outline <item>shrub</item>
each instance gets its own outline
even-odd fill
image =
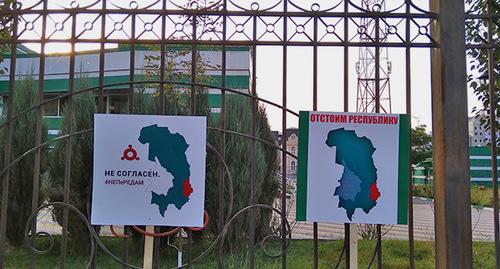
[[[233,214],[250,204],[251,148],[252,140],[246,137],[230,134],[226,134],[226,149],[225,160],[229,168],[233,181],[234,194],[233,205]],[[277,168],[277,150],[269,146],[257,141],[255,155],[255,174],[255,198],[256,203],[271,205],[276,197],[279,186],[274,174]],[[252,120],[251,103],[248,99],[240,96],[228,95],[226,99],[226,114],[225,125],[228,130],[245,134],[251,134],[251,124]],[[209,151],[208,158],[206,192],[206,208],[213,219],[217,219],[219,215],[219,184],[221,184],[219,159]],[[230,228],[226,241],[234,245],[239,245],[243,243],[241,239],[248,235],[248,217],[242,216]],[[267,121],[267,117],[264,109],[259,106],[256,117],[256,137],[275,143]],[[265,210],[256,210],[256,236],[264,235],[270,228],[271,211]],[[209,131],[209,142],[220,150],[220,133],[216,131]],[[220,228],[215,220],[209,224],[209,229],[213,234],[218,234]],[[209,126],[219,127],[219,118],[214,116]],[[229,199],[224,199],[224,217],[226,216],[229,203]],[[228,178],[226,177],[224,197],[228,194]]]
[[[14,165],[10,171],[8,215],[7,222],[7,238],[12,245],[18,245],[22,244],[24,236],[24,229],[26,222],[32,211],[33,180],[34,170],[34,153],[30,155]],[[12,125],[12,137],[11,160],[15,159],[35,146],[36,126],[36,118],[37,110],[33,110],[24,114],[15,120]],[[28,77],[16,83],[15,88],[15,96],[10,96],[13,100],[13,108],[14,114],[20,113],[36,104],[37,100],[37,92],[35,82],[32,77]],[[4,156],[5,141],[4,137],[6,129],[2,128],[0,131],[0,156]],[[42,122],[42,141],[46,141],[47,131],[46,126]],[[42,190],[39,194],[38,204],[44,201],[44,194]],[[42,148],[41,157],[43,158],[46,152],[46,148]],[[43,173],[44,167],[42,158],[41,173]],[[0,171],[4,169],[0,165]]]
[[[85,215],[89,216],[90,209],[93,163],[93,144],[92,133],[89,132],[73,136],[71,145],[72,149],[69,203],[73,205]],[[63,108],[63,117],[61,125],[61,135],[65,135],[93,128],[93,115],[97,110],[95,102],[95,96],[91,93],[77,94],[73,99],[72,124],[69,129],[67,123],[69,119],[69,114],[68,107]],[[48,191],[48,200],[51,202],[59,202],[63,201],[64,190],[65,158],[66,140],[61,140],[55,146],[50,155],[49,176],[46,184]],[[68,218],[69,222],[68,229],[71,238],[75,244],[69,244],[76,250],[84,250],[90,246],[89,241],[90,239],[87,228],[79,218],[74,213],[69,213]],[[63,224],[63,217],[62,210],[54,210],[54,216],[56,221],[61,225]],[[82,85],[81,88],[86,87]]]

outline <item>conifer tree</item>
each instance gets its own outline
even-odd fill
[[[24,229],[26,222],[32,211],[33,180],[34,168],[34,154],[31,154],[17,163],[10,169],[9,196],[7,226],[7,238],[12,245],[21,245],[24,241]],[[31,110],[14,120],[11,125],[12,131],[11,161],[35,147],[35,140],[36,116],[37,110]],[[36,85],[32,76],[28,76],[15,84],[15,91],[14,96],[8,96],[13,99],[13,108],[14,114],[20,113],[35,105],[37,101]],[[5,129],[0,129],[0,156],[4,157],[5,141]],[[44,123],[42,126],[42,141],[46,141],[47,129]],[[39,204],[43,202],[45,196],[43,190],[39,194]],[[42,147],[41,157],[45,159],[47,149]],[[44,159],[42,159],[42,175],[45,166],[43,164]],[[4,169],[0,161],[0,171]]]

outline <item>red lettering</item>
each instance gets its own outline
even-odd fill
[[[315,114],[311,114],[310,116],[310,120],[311,122],[315,122],[317,119],[315,118],[317,118]]]

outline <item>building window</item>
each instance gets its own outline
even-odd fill
[[[295,171],[296,170],[296,166],[295,161],[291,161],[291,166],[290,164],[291,168],[291,171]]]
[[[45,116],[60,116],[60,104],[59,99],[52,101],[47,103],[43,105],[43,111]],[[44,99],[44,101],[51,100],[49,99],[54,99],[56,96],[46,96]]]
[[[108,108],[108,112],[111,114],[122,114],[127,112],[128,108],[128,96],[126,95],[112,95],[108,97],[109,101]]]
[[[294,156],[296,154],[296,150],[295,147],[293,147],[291,148],[291,152]]]
[[[4,116],[3,115],[3,113],[4,107],[6,105],[3,105],[7,102],[4,102],[4,97],[0,96],[0,117]]]

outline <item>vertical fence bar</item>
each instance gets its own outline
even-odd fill
[[[162,25],[161,28],[160,54],[160,64],[159,77],[160,81],[159,90],[159,100],[160,112],[159,110],[160,115],[164,115],[165,113],[165,99],[164,101],[165,95],[165,82],[164,84],[165,78],[165,56],[166,50],[165,46],[166,34],[166,16],[164,12],[161,16]],[[162,11],[165,11],[167,8],[167,0],[162,0]]]
[[[251,130],[252,142],[251,140],[250,157],[251,161],[250,166],[250,205],[254,205],[256,202],[255,192],[256,184],[256,164],[255,160],[256,156],[256,142],[255,138],[256,134],[256,125],[257,103],[255,98],[251,98],[251,109],[252,117]],[[256,97],[256,74],[257,52],[256,54],[257,46],[257,17],[253,15],[253,31],[252,38],[253,42],[252,49],[252,78],[252,82],[251,93],[252,97]],[[251,209],[248,216],[249,218],[249,239],[250,243],[249,264],[249,268],[252,269],[255,267],[255,224],[256,226],[255,217],[255,210]]]
[[[377,236],[377,268],[380,269],[382,268],[382,234],[381,230],[382,226],[383,225],[377,224],[376,228]]]
[[[313,20],[314,24],[313,37],[314,41],[313,46],[313,111],[317,111],[317,52],[318,48],[317,47],[317,26],[318,28],[317,21],[317,16],[315,16]],[[318,259],[319,261],[318,252],[318,223],[314,221],[313,226],[313,239],[314,251],[313,264],[313,268],[318,269]]]
[[[39,147],[42,139],[42,134],[43,108],[40,104],[43,100],[44,75],[45,71],[45,59],[46,31],[47,17],[46,13],[48,0],[43,0],[43,9],[44,13],[42,16],[42,28],[40,44],[40,51],[39,70],[38,79],[37,100],[39,107],[37,108],[35,138],[35,147]],[[41,160],[41,149],[39,148],[35,151],[34,160],[32,198],[32,214],[36,212],[39,204],[39,186],[40,182]],[[36,256],[34,252],[30,250],[30,268],[36,268]],[[33,221],[31,229],[31,233],[36,235],[37,225],[36,221]]]
[[[344,239],[345,257],[345,267],[346,269],[350,269],[350,259],[351,255],[350,246],[350,224],[346,223],[344,223]]]
[[[100,13],[101,19],[100,37],[99,44],[100,47],[99,52],[99,60],[98,81],[99,89],[98,96],[98,100],[97,109],[98,113],[106,113],[106,107],[104,101],[104,86],[105,82],[104,78],[105,68],[105,40],[106,36],[105,32],[106,30],[105,26],[106,20],[106,12],[105,14],[106,6],[106,0],[102,0]],[[92,265],[94,269],[96,265],[95,263],[95,259],[94,257]],[[93,177],[91,177],[91,181],[90,186],[93,186]],[[89,207],[89,215],[91,215],[91,209],[93,208]],[[92,191],[90,191],[89,194],[92,200]],[[101,229],[94,227],[95,230],[98,231]]]
[[[374,28],[375,34],[375,40],[374,44],[375,54],[375,111],[376,113],[380,113],[381,106],[380,99],[380,42],[379,23],[380,25],[379,17],[377,17],[375,19],[375,30]],[[378,13],[377,12],[377,16],[380,14]]]
[[[133,115],[134,111],[134,103],[135,73],[136,51],[136,14],[129,14],[131,17],[131,32],[129,60],[129,83],[130,81],[128,92],[128,113]],[[123,259],[127,264],[129,260],[129,247],[130,241],[127,237],[123,239]],[[129,227],[124,225],[124,234],[127,234]],[[128,269],[128,266],[124,265],[124,269]]]
[[[227,55],[226,56],[227,48],[226,43],[227,35],[226,30],[227,32],[227,0],[223,0],[223,5],[222,9],[224,12],[223,17],[222,28],[222,44],[221,83],[221,101],[220,122],[219,126],[221,130],[225,130],[225,105],[226,91],[225,93],[226,81]],[[223,162],[219,162],[219,172],[218,195],[218,232],[221,233],[224,225],[224,198],[225,176]],[[220,153],[224,161],[225,159],[225,153],[226,133],[221,131],[220,144]],[[218,258],[218,268],[223,268],[222,262]]]
[[[375,19],[375,51],[375,112],[380,113],[381,106],[380,99],[380,34],[379,29],[380,19],[378,16],[381,12],[376,12],[377,16]],[[376,249],[377,253],[377,268],[380,269],[382,268],[382,238],[381,227],[383,226],[378,223],[376,227],[377,231],[377,245]]]
[[[70,196],[71,174],[72,148],[72,137],[70,136],[66,139],[65,156],[64,190],[63,199],[63,203],[69,203]],[[72,11],[71,14],[72,17],[70,49],[69,70],[68,93],[70,94],[74,92],[75,68],[75,46],[76,24],[76,13]],[[68,227],[68,208],[64,206],[63,211],[62,240],[61,245],[61,254],[60,267],[65,269],[66,265]],[[66,109],[68,117],[66,127],[69,133],[71,133],[73,129],[73,96],[68,97]]]
[[[411,118],[412,111],[411,98],[411,49],[410,44],[411,40],[410,29],[411,21],[409,17],[410,12],[411,8],[411,1],[407,0],[406,2],[405,19],[405,30],[406,28],[405,39],[406,44],[405,53],[405,61],[406,103],[406,111],[407,115]],[[412,184],[411,162],[410,162],[407,169],[410,171],[408,181],[408,229],[409,251],[409,269],[415,269],[414,252],[414,227],[413,204],[413,194],[412,196],[413,188],[412,190],[413,182]],[[410,140],[411,142],[411,128],[409,129]],[[411,143],[409,147],[408,153],[411,152]],[[410,122],[410,128],[411,126],[411,120]]]
[[[165,13],[162,13],[161,18],[161,28],[160,51],[160,67],[158,75],[160,80],[159,89],[159,111],[154,111],[158,114],[163,115],[165,114],[165,104],[164,100],[165,96],[165,64],[165,46],[166,24],[166,17]],[[154,241],[154,247],[153,266],[158,269],[161,268],[161,243],[162,237],[157,237]],[[162,11],[165,11],[167,7],[167,0],[162,0]],[[155,232],[158,233],[160,232],[160,227],[155,227]]]
[[[159,111],[155,111],[156,114],[164,115],[165,113],[165,79],[165,71],[164,73],[165,65],[165,55],[166,47],[165,49],[166,21],[166,16],[164,12],[162,12],[161,19],[161,38],[159,42],[160,44],[160,66],[158,74],[158,77],[160,81],[159,86]],[[154,239],[153,254],[153,267],[159,269],[161,266],[161,250],[160,252],[161,244],[161,237],[159,237]],[[162,11],[166,11],[167,5],[166,0],[162,0]],[[154,231],[157,233],[160,232],[160,227],[154,227]]]
[[[161,20],[162,24],[161,29],[160,52],[160,64],[159,77],[160,81],[159,88],[159,105],[160,107],[158,111],[160,115],[165,115],[165,85],[164,80],[165,82],[165,52],[166,50],[165,46],[166,25],[166,16],[164,12],[161,16]],[[160,250],[161,246],[161,237],[158,237],[154,242],[154,250],[153,265],[159,269],[161,266],[161,254]],[[166,0],[162,0],[162,11],[166,10]],[[160,232],[160,227],[155,227],[155,232]]]
[[[344,1],[344,10],[343,14],[344,26],[344,37],[343,42],[344,54],[343,61],[344,65],[343,70],[344,68],[343,78],[344,94],[344,98],[343,102],[344,112],[348,112],[349,110],[349,54],[349,48],[348,44],[349,36],[349,22],[348,24],[349,17],[348,13],[349,7],[349,3],[348,1]]]
[[[198,51],[197,44],[196,39],[197,41],[197,18],[196,14],[193,14],[192,21],[192,29],[191,52],[191,81],[190,104],[190,115],[197,115],[198,112],[196,108],[197,103],[196,100],[196,88],[195,84],[197,83],[197,61],[198,61],[197,57]],[[191,261],[192,253],[192,231],[188,229],[187,234],[188,239],[187,246],[187,261],[188,265]],[[190,268],[189,264],[186,268]]]
[[[439,20],[431,23],[432,37],[439,43],[439,48],[432,48],[432,105],[434,181],[435,198],[434,202],[435,220],[435,234],[436,268],[472,268],[472,242],[470,186],[468,146],[466,69],[465,46],[465,6],[464,1],[431,0],[431,11],[439,14]]]
[[[344,112],[349,112],[349,46],[347,45],[349,38],[349,25],[348,21],[349,19],[348,15],[349,7],[349,1],[344,1],[344,9],[343,13],[344,29],[343,47],[344,51],[343,60],[343,88],[344,86],[343,93],[344,95],[343,100],[343,104]],[[350,247],[350,224],[346,223],[344,225],[344,246],[346,249],[345,264],[345,268],[348,269],[350,268],[350,258],[351,254]]]
[[[497,125],[496,115],[497,107],[497,93],[495,87],[496,79],[494,70],[495,60],[493,49],[494,51],[493,28],[494,22],[493,20],[494,8],[492,0],[487,0],[488,26],[487,28],[488,34],[488,77],[489,107],[490,128],[491,144],[491,154],[493,197],[494,228],[495,249],[496,261],[496,268],[500,268],[500,245],[498,201],[498,181],[497,158],[497,133],[496,135]]]
[[[104,82],[105,64],[105,43],[106,33],[105,35],[106,30],[105,26],[106,20],[106,4],[107,0],[102,0],[102,5],[100,13],[101,17],[101,27],[100,31],[101,31],[100,39],[99,62],[99,79],[98,77],[99,82],[98,105],[98,109],[99,113],[105,113],[106,109],[104,101],[104,86],[105,80]]]
[[[313,47],[313,111],[317,111],[318,88],[318,44],[317,46],[318,38],[318,15],[315,15],[313,19],[314,27],[313,38],[314,42]]]
[[[197,52],[198,54],[196,42],[197,36],[197,18],[195,14],[194,14],[192,18],[192,24],[191,57],[191,76],[190,109],[190,113],[191,115],[195,115],[197,114],[196,105],[196,88],[195,84],[197,83],[196,74],[197,76]]]
[[[12,29],[12,37],[10,45],[11,52],[9,76],[9,83],[7,107],[7,124],[5,127],[5,140],[3,166],[4,168],[11,162],[11,154],[13,130],[13,122],[11,122],[14,115],[13,105],[14,103],[14,92],[16,76],[15,71],[16,71],[18,27],[18,11],[15,11],[13,16]],[[9,168],[3,176],[0,218],[0,268],[4,267],[4,259],[6,239],[6,228],[8,215],[7,214],[8,210],[10,174],[10,170]],[[13,10],[18,3],[15,0],[12,4]]]
[[[287,203],[286,199],[287,173],[286,169],[287,161],[287,153],[286,155],[287,147],[286,131],[287,127],[287,110],[286,112],[287,104],[287,59],[288,21],[288,16],[286,15],[288,10],[288,1],[286,0],[283,3],[283,12],[284,10],[283,23],[284,26],[283,31],[283,38],[282,61],[282,140],[282,147],[283,151],[281,153],[282,169],[281,188],[282,192],[281,199],[281,247],[282,254],[281,255],[282,269],[286,268],[286,251],[287,234],[286,236],[287,231],[286,220],[287,216],[286,213]]]
[[[134,112],[134,90],[135,86],[133,82],[135,81],[135,72],[136,50],[136,42],[135,38],[136,30],[136,16],[135,14],[131,14],[131,38],[129,60],[129,81],[132,82],[129,86],[128,99],[128,113],[131,114]]]
[[[317,222],[313,222],[313,267],[314,269],[318,269],[318,224]]]
[[[166,19],[165,14],[161,14],[161,28],[160,51],[160,67],[158,77],[160,81],[159,88],[159,111],[155,111],[156,114],[164,115],[164,82],[165,78],[164,74],[165,62],[165,39],[166,25],[165,27]],[[153,267],[159,269],[161,265],[161,252],[160,254],[161,237],[159,237],[154,240],[153,259]],[[166,0],[162,0],[162,10],[166,10]],[[155,227],[155,233],[160,232],[160,227]]]

